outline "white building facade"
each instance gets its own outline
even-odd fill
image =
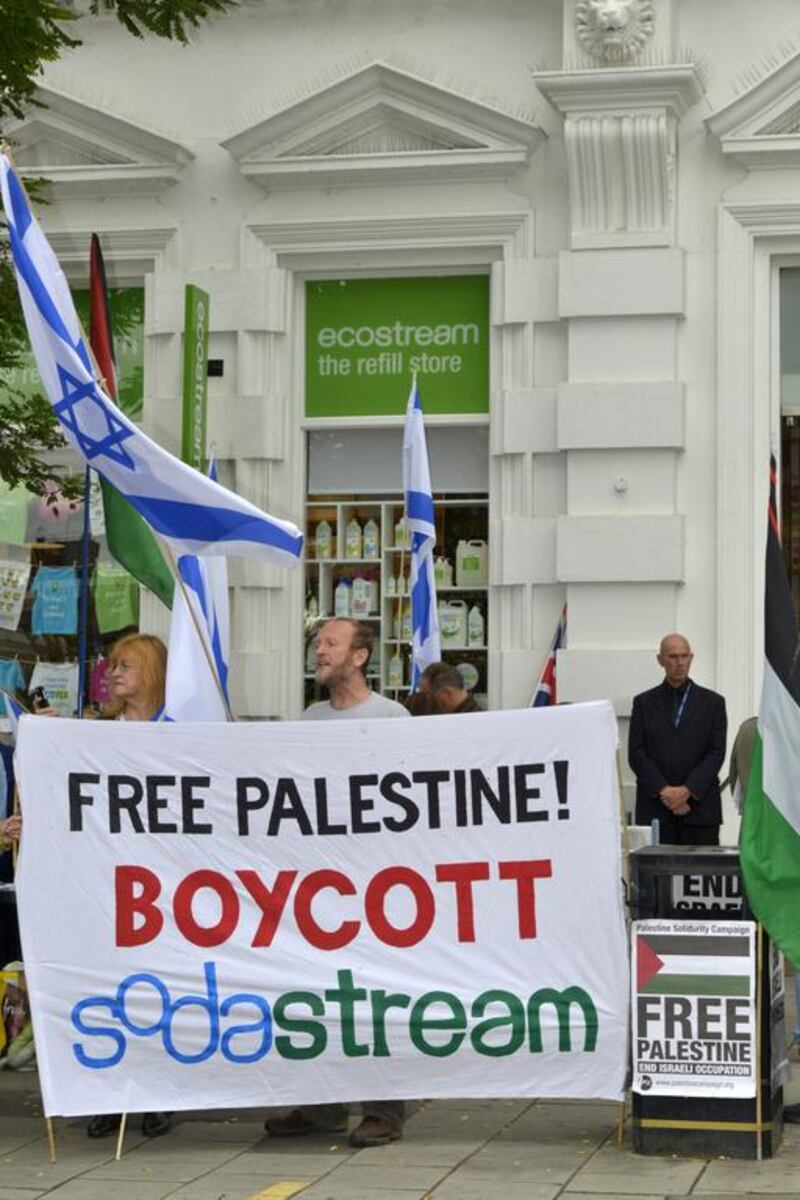
[[[790,312],[800,251],[800,38],[796,4],[780,0],[498,0],[489,8],[481,0],[248,0],[198,31],[190,46],[133,41],[110,16],[82,21],[84,45],[47,70],[38,108],[8,129],[20,167],[52,180],[51,203],[40,215],[71,279],[85,287],[90,233],[101,234],[110,282],[145,285],[144,425],[172,450],[179,441],[184,284],[196,283],[211,293],[211,357],[224,363],[223,375],[209,380],[209,435],[229,485],[268,510],[303,524],[310,490],[308,441],[332,431],[343,444],[373,429],[379,439],[398,435],[408,380],[398,381],[399,407],[395,415],[309,416],[306,403],[305,288],[309,280],[485,275],[489,282],[489,364],[486,411],[429,417],[455,438],[484,437],[489,554],[486,689],[491,707],[526,705],[564,602],[568,604],[568,647],[559,654],[559,699],[612,698],[624,723],[634,693],[658,681],[654,652],[662,634],[678,628],[696,648],[695,677],[726,695],[731,727],[756,710],[760,683],[763,559],[768,459],[793,429]],[[232,568],[234,652],[231,670],[235,710],[250,717],[293,717],[304,704],[304,577],[241,560]],[[146,621],[163,630],[164,616],[153,601]]]

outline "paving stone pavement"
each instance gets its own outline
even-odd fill
[[[85,1136],[85,1120],[56,1121],[58,1159],[50,1164],[35,1076],[0,1072],[0,1200],[222,1200],[415,1200],[634,1200],[679,1200],[690,1195],[706,1200],[744,1200],[748,1197],[800,1200],[800,1127],[786,1127],[780,1152],[768,1162],[643,1157],[617,1146],[617,1105],[600,1102],[438,1101],[422,1104],[407,1123],[404,1139],[384,1148],[353,1151],[344,1139],[316,1136],[279,1142],[264,1136],[262,1110],[179,1114],[174,1131],[159,1140],[144,1140],[133,1117],[120,1161],[115,1161],[115,1138],[92,1142]],[[786,1099],[800,1101],[800,1065],[796,1064]]]

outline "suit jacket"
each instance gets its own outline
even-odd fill
[[[721,803],[718,773],[725,759],[727,721],[724,697],[692,682],[680,722],[676,729],[673,689],[665,683],[634,697],[629,732],[629,763],[637,778],[636,823],[648,825],[655,818],[667,815],[669,811],[658,796],[664,786],[686,786],[692,794],[688,802],[692,811],[680,819],[691,825],[719,825],[721,821]]]

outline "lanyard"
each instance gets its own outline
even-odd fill
[[[676,714],[674,720],[674,728],[677,729],[680,725],[691,688],[691,681],[689,681],[682,697]]]

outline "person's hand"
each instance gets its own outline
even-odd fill
[[[677,815],[684,815],[689,810],[688,801],[691,794],[685,786],[681,785],[677,786],[667,786],[662,789],[660,793],[660,799],[671,811]]]
[[[21,814],[17,813],[0,822],[0,840],[11,841],[18,841],[20,837],[22,821]]]
[[[38,707],[32,710],[33,715],[48,717],[60,717],[60,714],[58,710],[50,706]]]
[[[673,808],[672,811],[673,815],[680,817],[688,815],[691,811],[691,807],[687,804],[685,804],[678,808]]]

